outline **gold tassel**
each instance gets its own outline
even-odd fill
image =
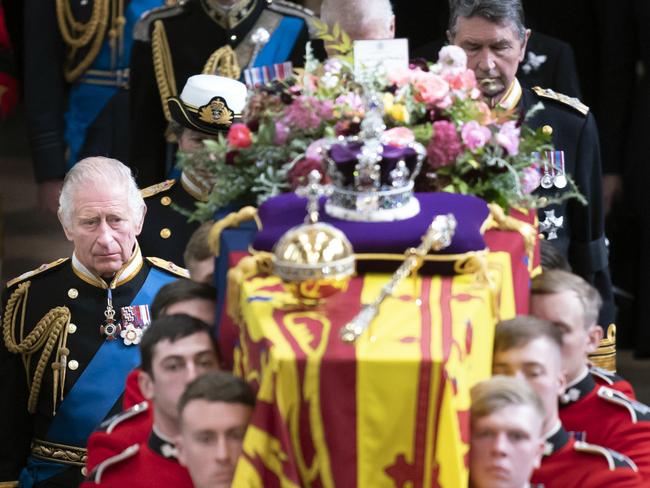
[[[258,229],[262,227],[257,215],[257,209],[251,206],[247,206],[240,209],[239,211],[231,213],[222,219],[216,222],[212,227],[208,235],[208,245],[214,255],[218,257],[220,253],[220,241],[221,233],[227,228],[239,226],[241,223],[252,220],[256,221]]]
[[[152,52],[154,69],[162,105],[163,112],[167,121],[171,121],[171,115],[166,101],[171,97],[177,95],[177,90],[172,59],[164,25],[161,20],[154,21],[154,27],[152,35]]]
[[[228,45],[216,49],[211,56],[207,60],[202,73],[205,74],[214,74],[238,80],[241,74],[241,69],[238,62],[236,52]]]
[[[606,336],[600,342],[598,349],[589,356],[590,361],[596,366],[614,373],[616,372],[616,325],[612,323],[608,327]]]

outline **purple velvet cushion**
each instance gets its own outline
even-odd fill
[[[324,198],[321,202],[320,220],[331,224],[345,233],[353,246],[355,253],[392,253],[403,254],[407,248],[418,246],[427,228],[436,215],[451,213],[456,216],[457,226],[451,245],[438,254],[460,254],[471,251],[484,250],[486,246],[480,229],[490,213],[486,202],[476,197],[449,193],[421,193],[416,195],[422,208],[419,214],[409,219],[389,222],[354,222],[333,218],[324,212]],[[270,252],[275,244],[287,230],[303,222],[306,214],[306,200],[292,193],[288,193],[269,199],[259,207],[259,217],[262,223],[262,227],[253,243],[253,249]]]

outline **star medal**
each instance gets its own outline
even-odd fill
[[[565,172],[565,168],[564,151],[555,151],[552,160],[555,173],[553,180],[553,182],[556,188],[561,189],[565,188],[567,185],[567,180]]]
[[[107,340],[111,341],[115,339],[120,335],[122,328],[120,322],[115,320],[115,311],[112,304],[112,292],[110,288],[108,289],[107,306],[105,312],[104,310],[105,319],[104,323],[100,327],[100,334],[104,335]]]
[[[544,156],[543,161],[544,166],[543,175],[541,179],[541,184],[542,188],[547,189],[551,188],[553,185],[553,176],[549,172],[548,157],[548,153]]]

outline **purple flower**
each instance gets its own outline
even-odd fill
[[[427,147],[427,156],[430,166],[435,169],[452,164],[462,151],[462,145],[457,133],[455,125],[448,121],[440,120],[433,123],[433,135]]]
[[[301,95],[295,98],[291,104],[285,108],[284,115],[282,122],[290,127],[305,130],[312,130],[318,128],[322,121],[331,119],[334,116],[332,111],[333,107],[332,101],[326,100],[322,101],[310,96]]]
[[[508,121],[502,125],[499,131],[495,136],[496,142],[500,145],[507,151],[509,155],[514,156],[518,154],[520,135],[520,129],[516,125],[516,121]]]
[[[538,188],[540,184],[541,180],[539,169],[535,166],[529,166],[531,167],[524,168],[521,174],[521,182],[522,190],[524,194],[530,194]]]
[[[306,159],[314,161],[322,162],[324,155],[324,147],[327,143],[326,139],[319,139],[314,141],[310,144],[306,150],[305,155]]]
[[[465,145],[472,151],[482,147],[489,141],[492,135],[491,131],[486,127],[482,126],[476,121],[469,121],[462,126],[461,133],[462,139]]]

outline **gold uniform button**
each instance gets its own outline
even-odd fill
[[[69,324],[68,325],[68,332],[69,334],[73,334],[76,332],[77,328],[77,327],[75,324],[71,323]]]
[[[78,290],[74,288],[70,288],[68,291],[68,294],[69,298],[74,299],[76,299],[78,296]]]
[[[68,368],[73,371],[77,370],[79,366],[79,365],[78,361],[74,360],[70,360],[68,363]]]
[[[553,134],[553,128],[549,125],[544,125],[542,128],[542,130],[543,134],[548,135],[550,135],[549,136]]]
[[[168,196],[163,196],[160,201],[160,203],[164,206],[169,206],[172,202],[171,198]]]
[[[171,235],[171,230],[168,228],[162,228],[160,232],[160,237],[164,239],[168,239]]]

